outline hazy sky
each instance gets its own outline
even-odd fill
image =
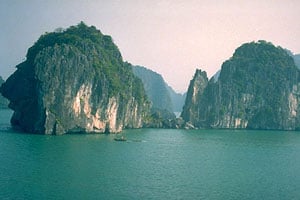
[[[45,32],[50,32],[59,27],[67,28],[71,25],[75,25],[82,21],[89,25],[94,25],[105,34],[111,35],[121,52],[124,60],[128,61],[135,65],[142,65],[163,75],[164,79],[176,90],[182,92],[187,90],[188,84],[194,73],[196,68],[204,69],[211,77],[221,66],[222,62],[231,57],[235,49],[243,43],[263,39],[289,49],[295,53],[300,53],[300,0],[251,0],[247,1],[237,0],[25,0],[0,0],[0,74],[6,79],[15,69],[15,65],[24,60],[28,48]]]

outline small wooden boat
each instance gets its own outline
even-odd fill
[[[117,141],[127,141],[127,139],[123,136],[119,137],[115,137],[114,140]]]

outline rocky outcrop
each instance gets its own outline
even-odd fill
[[[186,92],[182,94],[175,91],[174,90],[173,88],[168,85],[167,84],[167,88],[169,92],[171,100],[173,107],[173,112],[177,113],[181,113],[182,111],[186,96]]]
[[[172,104],[169,92],[166,86],[167,85],[161,75],[153,71],[141,66],[133,66],[133,70],[134,74],[142,80],[145,90],[149,99],[152,103],[152,108],[155,110],[166,110],[170,112],[173,112],[173,104]]]
[[[180,115],[186,120],[184,121],[192,122],[194,125],[199,118],[199,112],[202,97],[204,91],[207,86],[208,82],[207,73],[198,69],[197,69],[193,78],[190,82],[184,107],[183,106],[183,111]]]
[[[0,109],[4,109],[8,108],[9,101],[0,94]],[[0,86],[5,82],[0,75]]]
[[[188,122],[199,128],[236,128],[259,129],[292,130],[300,129],[299,111],[300,93],[299,70],[295,65],[293,58],[287,54],[285,50],[280,47],[276,47],[270,43],[262,41],[245,44],[238,48],[235,52],[232,58],[223,63],[221,71],[218,79],[213,78],[208,81],[205,74],[197,71],[189,87],[186,101],[182,115],[183,119]]]
[[[119,132],[126,128],[139,128],[143,126],[144,119],[149,110],[149,103],[145,94],[141,80],[134,76],[131,65],[123,62],[121,55],[117,47],[113,43],[111,37],[104,35],[94,27],[87,27],[83,22],[77,26],[73,26],[62,32],[49,33],[42,36],[28,51],[27,56],[27,60],[17,66],[17,71],[2,85],[1,90],[2,94],[10,100],[10,107],[15,111],[11,120],[12,125],[20,128],[27,132],[46,134],[60,134],[76,132]]]
[[[144,85],[145,90],[149,99],[152,103],[152,107],[154,110],[158,110],[162,111],[163,110],[171,112],[171,113],[176,112],[181,112],[184,103],[185,97],[185,95],[177,93],[168,85],[160,74],[144,67],[140,66],[134,66],[133,69],[134,74],[139,77],[142,81]]]

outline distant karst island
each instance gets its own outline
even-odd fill
[[[9,102],[8,99],[7,99],[1,95],[1,92],[0,95],[0,109],[7,109],[8,107]],[[0,77],[0,86],[5,82],[1,76]]]
[[[232,57],[224,62],[218,74],[209,79],[204,71],[197,69],[191,81],[186,95],[179,94],[166,84],[161,75],[144,67],[124,62],[120,52],[110,36],[103,34],[93,26],[88,26],[82,22],[75,26],[42,35],[33,46],[28,49],[25,61],[16,66],[17,70],[3,83],[0,89],[1,94],[10,101],[9,106],[14,112],[11,121],[12,126],[19,128],[25,132],[43,134],[53,134],[57,135],[76,132],[93,133],[117,133],[125,129],[149,127],[147,128],[219,128],[242,129],[288,130],[298,130],[300,126],[299,102],[300,94],[299,57],[280,47],[275,47],[272,43],[261,40],[244,44],[237,48]],[[181,112],[181,117],[177,118],[173,112]]]

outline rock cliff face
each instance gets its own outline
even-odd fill
[[[183,119],[197,127],[202,128],[236,128],[259,129],[292,130],[299,129],[300,125],[299,111],[300,93],[299,70],[295,65],[293,58],[287,54],[285,50],[280,47],[276,47],[270,43],[262,41],[245,44],[238,48],[235,52],[232,58],[223,63],[221,71],[217,80],[213,78],[208,81],[205,73],[198,70],[190,84],[184,109],[182,115]]]
[[[8,108],[8,103],[9,103],[7,99],[5,98],[0,94],[0,109],[3,109]],[[5,82],[0,75],[0,86]]]
[[[183,94],[177,92],[173,90],[173,88],[167,85],[167,88],[169,92],[171,100],[173,107],[173,112],[181,113],[182,111],[186,96],[186,92]]]
[[[134,66],[133,69],[134,74],[142,80],[145,90],[149,99],[152,103],[152,107],[153,109],[166,110],[170,112],[173,112],[173,107],[168,89],[167,90],[166,84],[162,76],[159,74],[153,71],[141,66]]]
[[[156,72],[153,71],[141,66],[134,66],[133,69],[134,74],[141,79],[144,85],[145,90],[149,99],[153,104],[153,109],[164,110],[166,110],[172,113],[175,112],[181,112],[184,103],[185,97],[186,96],[175,92],[165,81],[161,75]]]
[[[19,127],[27,132],[47,134],[62,134],[72,132],[119,132],[125,128],[139,128],[143,126],[143,120],[149,110],[149,103],[145,94],[141,80],[135,77],[132,72],[132,65],[123,62],[121,55],[118,49],[114,44],[110,36],[104,35],[94,27],[87,27],[83,22],[78,25],[71,27],[64,31],[45,34],[28,50],[27,56],[27,60],[17,66],[17,71],[1,86],[1,93],[10,100],[10,107],[15,111],[11,120],[12,125]]]
[[[208,84],[208,80],[206,72],[197,69],[193,78],[190,82],[188,90],[185,104],[183,108],[182,114],[181,114],[185,120],[186,121],[195,123],[199,118],[199,114],[200,104],[202,103],[201,98],[202,100],[203,93]]]

